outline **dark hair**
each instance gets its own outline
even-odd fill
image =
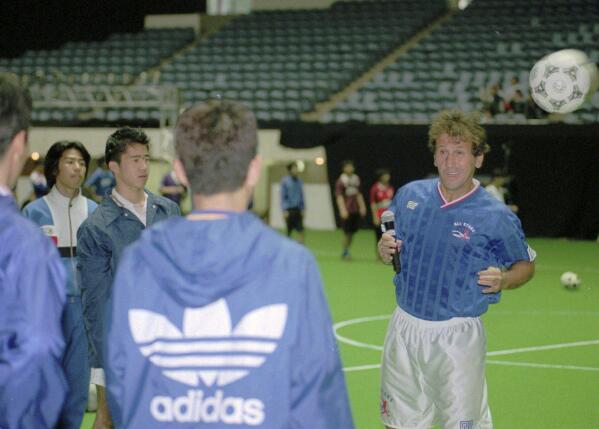
[[[255,116],[247,107],[240,103],[227,100],[211,100],[194,106],[182,113],[179,118],[175,130],[175,144],[177,155],[183,164],[193,193],[207,195],[236,190],[242,186],[246,178],[249,165],[257,152],[257,128]]]
[[[297,167],[297,163],[295,162],[291,162],[289,163],[288,163],[286,167],[289,173],[290,171],[291,173],[291,171],[294,166]]]
[[[348,165],[351,165],[355,167],[353,160],[346,159],[341,162],[341,166],[342,170]]]
[[[15,75],[7,73],[0,73],[0,157],[4,156],[6,151],[14,137],[21,131],[29,129],[31,115],[32,105],[31,97],[28,90],[22,87]]]
[[[112,134],[108,138],[105,148],[105,161],[107,166],[111,160],[120,163],[122,154],[126,151],[127,147],[132,144],[140,144],[148,146],[150,141],[147,135],[139,128],[123,127],[118,129]]]
[[[384,174],[390,174],[390,170],[386,168],[380,168],[375,171],[376,176],[377,180],[380,180]]]
[[[57,175],[59,172],[59,163],[62,156],[65,151],[71,149],[75,149],[79,151],[85,161],[86,169],[84,179],[87,175],[88,170],[91,158],[90,154],[82,143],[78,141],[60,141],[53,144],[47,152],[44,163],[44,174],[46,178],[48,189],[55,185]]]

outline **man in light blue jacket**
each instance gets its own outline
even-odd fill
[[[86,148],[79,141],[59,141],[52,145],[46,155],[44,162],[44,173],[50,192],[46,195],[28,204],[23,211],[24,215],[38,225],[55,241],[67,272],[67,303],[62,319],[62,326],[66,344],[62,365],[70,388],[56,429],[79,429],[86,406],[89,388],[90,370],[88,359],[88,343],[83,320],[79,281],[76,269],[77,247],[77,231],[82,223],[95,209],[98,204],[82,195],[81,186],[85,178],[91,157]]]
[[[31,100],[28,93],[20,87],[16,78],[0,73],[0,244],[0,334],[0,427],[4,429],[33,428],[40,429],[53,428],[61,410],[67,386],[60,364],[64,349],[64,341],[60,322],[65,303],[65,290],[66,274],[55,246],[48,237],[44,236],[39,227],[26,219],[19,213],[11,189],[15,184],[29,153],[27,138],[31,108]]]
[[[115,279],[106,330],[105,364],[110,409],[117,428],[208,427],[217,429],[232,428],[266,428],[353,429],[353,424],[340,360],[316,262],[306,248],[274,232],[246,209],[259,176],[261,160],[256,156],[257,136],[255,117],[244,105],[228,101],[211,101],[184,112],[177,123],[175,137],[178,159],[174,164],[176,173],[192,191],[195,210],[186,217],[170,219],[145,231],[140,239],[125,251]]]
[[[103,331],[106,303],[111,292],[113,277],[125,247],[137,240],[145,228],[169,217],[179,215],[179,207],[170,200],[147,191],[145,187],[149,173],[149,139],[142,130],[125,127],[117,130],[108,139],[105,150],[105,159],[116,180],[116,185],[112,192],[104,197],[96,210],[80,227],[78,233],[78,268],[81,278],[81,290],[84,319],[90,344],[91,383],[96,384],[98,393],[98,407],[94,429],[110,428],[112,425],[104,394],[105,381],[103,356],[104,338]]]

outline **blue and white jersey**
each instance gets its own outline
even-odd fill
[[[448,203],[442,196],[437,179],[414,181],[400,188],[390,208],[394,212],[398,240],[404,240],[400,254],[402,271],[394,277],[397,303],[402,309],[419,318],[429,320],[445,320],[455,317],[476,317],[486,312],[489,304],[498,302],[501,294],[482,294],[483,286],[478,285],[478,272],[490,267],[507,268],[519,261],[533,261],[536,255],[527,243],[518,218],[503,204],[490,195],[475,181],[475,189],[458,199]]]
[[[72,296],[80,296],[80,286],[78,281],[76,260],[77,250],[77,231],[85,219],[94,211],[97,206],[95,202],[85,197],[81,193],[72,199],[63,196],[54,185],[48,194],[28,204],[23,210],[23,214],[29,219],[41,227],[44,232],[55,240],[67,272],[67,295]]]
[[[92,187],[97,195],[104,197],[106,195],[116,186],[116,182],[112,172],[109,170],[105,170],[99,166],[88,178],[85,183],[85,186]]]
[[[139,240],[126,249],[116,274],[106,322],[105,365],[110,410],[117,428],[202,427],[219,428],[269,428],[352,429],[353,425],[341,364],[332,329],[332,324],[315,260],[305,248],[279,235],[250,213],[214,212],[195,212],[186,218],[171,218],[145,231]]]

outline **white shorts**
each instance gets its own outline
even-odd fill
[[[453,318],[447,321],[428,321],[416,318],[398,307],[391,318],[385,340],[381,371],[381,419],[386,426],[398,429],[427,429],[438,423],[443,429],[492,429],[492,422],[487,400],[487,390],[485,376],[486,338],[482,321],[478,318]]]
[[[104,387],[106,386],[105,374],[104,370],[101,368],[91,368],[91,372],[90,383]]]

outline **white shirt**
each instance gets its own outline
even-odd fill
[[[144,199],[142,203],[133,203],[124,197],[116,191],[116,188],[113,188],[112,193],[112,197],[115,202],[122,207],[130,211],[146,226],[147,212],[147,195],[148,194],[144,193]]]
[[[49,208],[54,222],[54,226],[58,241],[58,247],[77,247],[77,232],[80,226],[88,216],[88,207],[87,200],[80,192],[72,199],[60,193],[56,186],[53,186],[49,193],[43,197]]]

